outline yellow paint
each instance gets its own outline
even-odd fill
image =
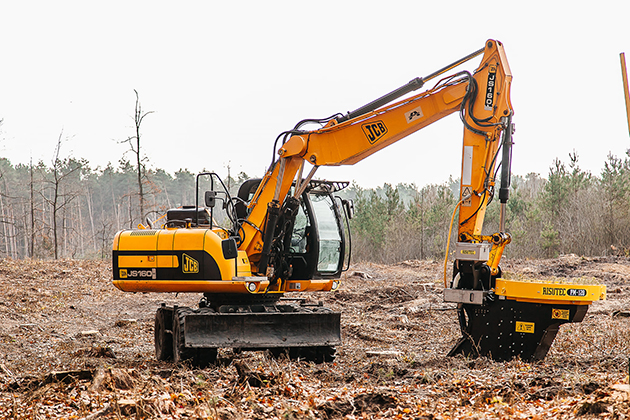
[[[118,263],[120,267],[148,268],[152,268],[156,267],[155,261],[150,261],[149,256],[122,256],[122,255],[118,257]]]
[[[179,261],[177,257],[173,255],[158,255],[157,258],[157,268],[175,268],[179,267]]]
[[[500,296],[504,296],[508,299],[520,301],[540,303],[549,303],[587,305],[595,301],[606,299],[606,285],[582,284],[552,283],[531,282],[501,279],[496,279],[495,293]]]
[[[246,288],[246,281],[205,281],[201,280],[197,281],[187,281],[181,280],[177,281],[143,280],[116,280],[112,283],[119,289],[126,292],[196,292],[231,293],[249,293]]]

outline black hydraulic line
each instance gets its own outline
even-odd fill
[[[299,134],[302,132],[294,130],[288,130],[290,131],[285,131],[279,134],[274,142],[272,157],[272,159],[270,167],[275,163],[276,159],[276,152],[278,140],[280,140],[280,138],[284,136],[285,137],[291,134]],[[284,139],[282,144],[284,144],[286,140],[285,141]]]
[[[423,78],[417,77],[406,84],[383,96],[341,117],[337,121],[340,123],[367,113],[383,106],[401,97],[408,93],[421,88],[425,82],[434,78],[483,53],[486,48],[482,48],[443,68],[434,72]]]
[[[499,191],[499,195],[500,203],[507,203],[509,196],[509,191],[511,180],[511,169],[512,147],[512,132],[511,113],[507,120],[507,125],[503,133],[503,145],[501,169],[501,183]]]
[[[424,85],[424,79],[417,77],[409,82],[405,85],[361,107],[337,119],[339,123],[352,119],[381,107],[391,102],[408,93],[416,90],[420,88]]]
[[[479,125],[485,126],[483,124],[479,124],[478,120],[474,117],[473,112],[473,107],[478,91],[478,86],[476,81],[472,75],[468,72],[463,72],[467,77],[469,81],[468,89],[466,95],[463,100],[460,107],[460,113],[459,111],[460,118],[466,129],[476,134],[482,136],[486,136],[485,132],[482,131],[475,128],[466,120],[466,115]]]
[[[317,123],[324,124],[331,120],[339,117],[343,115],[339,113],[337,113],[327,118],[321,119],[306,119],[302,120],[295,125],[294,130],[299,130],[304,124],[311,123]]]
[[[466,219],[462,222],[461,221],[460,226],[462,226],[469,221],[474,217],[475,217],[483,205],[483,204],[486,200],[486,198],[488,194],[488,190],[486,189],[482,192],[483,196],[478,207],[473,214]]]
[[[423,78],[425,82],[438,76],[462,64],[467,61],[476,57],[480,55],[485,51],[485,47],[470,54],[451,64]]]
[[[280,214],[280,206],[278,200],[274,200],[268,204],[267,219],[265,226],[262,251],[258,266],[258,272],[264,275],[266,272],[268,266],[272,243],[274,238],[274,235]]]

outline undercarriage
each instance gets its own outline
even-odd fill
[[[221,301],[211,301],[207,297],[201,300],[198,308],[194,308],[162,305],[156,312],[155,321],[155,347],[157,359],[177,362],[189,360],[196,366],[206,366],[216,361],[219,348],[230,348],[236,351],[253,351],[268,350],[273,357],[284,355],[294,359],[300,359],[319,363],[333,361],[335,354],[335,346],[341,345],[340,322],[340,314],[318,304],[309,304],[301,299],[286,299],[273,296],[253,296],[249,299],[240,296],[229,303],[224,296]]]

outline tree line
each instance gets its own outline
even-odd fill
[[[171,175],[162,169],[148,169],[138,163],[122,158],[115,167],[110,163],[104,168],[91,168],[86,160],[60,156],[60,140],[50,163],[12,164],[7,158],[0,158],[0,257],[21,258],[109,258],[113,237],[120,229],[133,228],[148,218],[154,220],[170,208],[195,204],[195,174],[183,168]],[[507,229],[513,238],[504,255],[515,258],[553,257],[563,253],[583,255],[605,255],[611,253],[626,253],[630,243],[630,157],[609,156],[599,177],[579,168],[578,155],[572,152],[567,163],[555,158],[545,179],[534,172],[524,176],[513,176],[510,197],[507,206]],[[440,259],[444,256],[451,214],[457,202],[459,182],[451,179],[443,184],[418,187],[412,184],[385,185],[374,189],[364,189],[354,184],[344,194],[354,199],[356,213],[351,222],[354,260],[390,263],[408,259]],[[487,208],[484,234],[499,230],[499,200],[493,200]],[[233,195],[242,181],[248,179],[247,174],[241,173],[235,178],[229,175],[224,181]]]
[[[47,165],[43,162],[13,165],[7,158],[0,158],[0,257],[20,258],[110,258],[113,236],[118,230],[133,228],[149,219],[156,220],[168,209],[195,203],[195,174],[185,169],[181,169],[172,175],[161,169],[147,169],[142,173],[143,197],[141,211],[138,187],[138,177],[136,167],[126,159],[121,160],[116,167],[110,164],[103,168],[91,168],[86,160],[73,158],[60,158],[57,147],[52,163]],[[233,186],[247,176],[242,173],[238,179],[230,179]]]
[[[628,255],[630,244],[630,158],[609,155],[599,177],[580,168],[577,153],[572,152],[566,162],[555,158],[545,179],[535,172],[524,176],[512,176],[511,191],[506,210],[506,230],[512,235],[512,241],[506,248],[504,256],[514,258],[547,258],[569,253],[588,256],[609,255]],[[395,186],[386,183],[382,188],[366,190],[354,186],[356,215],[351,224],[354,233],[353,254],[355,259],[378,262],[391,263],[407,259],[444,259],[451,214],[458,201],[459,180],[451,180],[441,185],[428,185],[420,188],[414,185],[402,184]],[[497,198],[489,204],[485,219],[484,234],[495,233],[499,229],[500,208]],[[451,243],[456,239],[453,233]]]

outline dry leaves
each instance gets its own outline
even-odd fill
[[[272,357],[259,352],[234,353],[231,349],[220,349],[217,365],[203,370],[153,360],[153,315],[160,303],[194,306],[200,296],[165,294],[124,294],[110,285],[111,272],[107,261],[0,261],[0,418],[169,418],[246,419],[267,418],[424,419],[487,418],[559,419],[572,418],[626,418],[630,415],[628,383],[629,318],[618,314],[630,311],[630,262],[626,257],[586,258],[567,256],[555,260],[535,261],[506,261],[502,269],[518,276],[549,276],[571,278],[598,278],[609,287],[608,301],[594,304],[583,323],[563,326],[546,360],[538,363],[509,362],[499,363],[484,359],[446,358],[446,354],[459,336],[454,307],[441,301],[441,262],[409,261],[396,265],[356,264],[338,293],[305,294],[306,299],[321,299],[325,305],[342,311],[343,342],[335,362],[321,365]]]

